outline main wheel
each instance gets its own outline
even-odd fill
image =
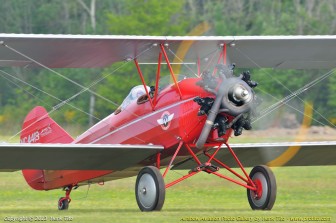
[[[63,199],[65,198],[61,197],[58,202],[58,209],[61,210],[67,210],[69,207],[69,200],[67,199]]]
[[[261,166],[257,166],[253,168],[249,176],[257,187],[257,190],[255,191],[248,189],[247,190],[247,194],[248,200],[250,205],[253,210],[271,210],[275,202],[277,189],[275,177],[273,173],[269,167],[262,165]]]
[[[148,211],[161,210],[164,203],[165,197],[165,186],[163,178],[160,172],[156,167],[152,166],[147,166],[142,169],[139,173],[136,180],[135,192],[136,196],[137,203],[141,211]]]

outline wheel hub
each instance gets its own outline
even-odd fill
[[[139,200],[144,207],[148,208],[152,206],[155,203],[156,199],[157,187],[156,189],[154,178],[153,180],[152,176],[149,174],[146,173],[142,175],[139,181]]]
[[[257,178],[254,182],[254,183],[256,187],[256,191],[254,191],[255,193],[254,199],[259,200],[262,196],[262,192],[263,190],[261,181],[258,179]]]

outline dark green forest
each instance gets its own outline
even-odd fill
[[[201,35],[212,36],[255,35],[334,35],[336,31],[336,0],[171,0],[74,0],[70,1],[62,0],[1,0],[0,9],[1,14],[0,27],[0,33],[68,34],[127,35],[169,35],[176,36],[193,35],[192,31],[199,25],[203,24],[205,28]],[[89,85],[103,77],[107,77],[90,89],[109,99],[110,103],[87,92],[74,97],[81,89],[77,86],[52,72],[41,68],[10,68],[0,67],[0,129],[8,134],[19,130],[24,117],[30,109],[37,105],[45,106],[49,112],[63,101],[73,97],[67,105],[62,106],[50,115],[62,125],[82,130],[98,121],[114,111],[122,101],[132,86],[140,83],[134,66],[116,64],[103,69],[56,69],[59,73],[85,86]],[[330,76],[307,91],[300,95],[300,100],[291,100],[292,105],[301,110],[305,101],[311,103],[314,108],[313,124],[334,126],[336,119],[335,109],[336,105],[336,75],[334,71],[322,70],[289,70],[255,69],[251,71],[254,78],[259,84],[258,88],[261,94],[270,95],[278,99],[283,98],[321,75],[330,72]],[[151,68],[145,67],[143,71],[147,77],[152,72]],[[276,76],[276,82],[268,76]],[[289,113],[298,113],[293,110]]]

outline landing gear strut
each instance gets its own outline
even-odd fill
[[[164,178],[167,172],[169,171],[175,158],[179,152],[182,145],[189,153],[197,165],[196,167],[191,169],[188,174],[181,177],[165,185],[166,189],[189,178],[201,172],[205,172],[229,181],[246,188],[248,200],[250,205],[253,210],[271,210],[276,200],[277,187],[275,177],[270,168],[266,166],[262,165],[254,167],[249,175],[248,174],[232,148],[226,143],[222,144],[222,143],[205,144],[205,148],[202,153],[209,159],[205,162],[202,162],[193,149],[197,146],[194,144],[180,143],[172,158],[163,175]],[[142,173],[146,168],[155,169],[158,175],[158,179],[162,179],[160,173],[156,167],[146,167],[139,173],[137,181],[136,191],[138,204],[141,210],[143,210],[141,204],[144,206],[146,200],[151,200],[153,204],[153,208],[144,209],[148,211],[153,210],[158,201],[159,186],[154,183],[154,176],[151,178],[147,177],[143,178],[146,172]],[[242,173],[242,174],[238,172],[218,159],[216,157],[220,149],[224,149],[221,145],[225,145],[235,161]],[[232,174],[234,178],[218,171],[222,167]],[[151,196],[146,194],[148,188],[153,188],[155,189]],[[139,186],[140,182],[146,182],[147,187]],[[154,210],[160,210],[163,204],[163,200],[158,209]],[[141,198],[144,202],[138,202]],[[213,165],[212,162],[217,164],[218,166]],[[164,186],[162,186],[162,191],[164,191]],[[140,190],[144,188],[147,190]]]
[[[63,189],[67,192],[66,193],[65,197],[61,197],[58,202],[58,209],[61,210],[67,210],[69,208],[69,204],[71,201],[70,194],[72,190],[72,187],[66,187]]]

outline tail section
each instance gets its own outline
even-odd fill
[[[49,116],[46,110],[42,106],[38,106],[29,112],[24,121],[20,138],[20,143],[71,143],[74,139],[63,129],[51,118]]]
[[[42,106],[38,106],[29,112],[24,121],[20,138],[20,143],[71,143],[74,139],[49,116],[46,110]],[[21,170],[28,184],[33,188],[37,190],[44,190],[44,182],[45,182],[43,170]]]

